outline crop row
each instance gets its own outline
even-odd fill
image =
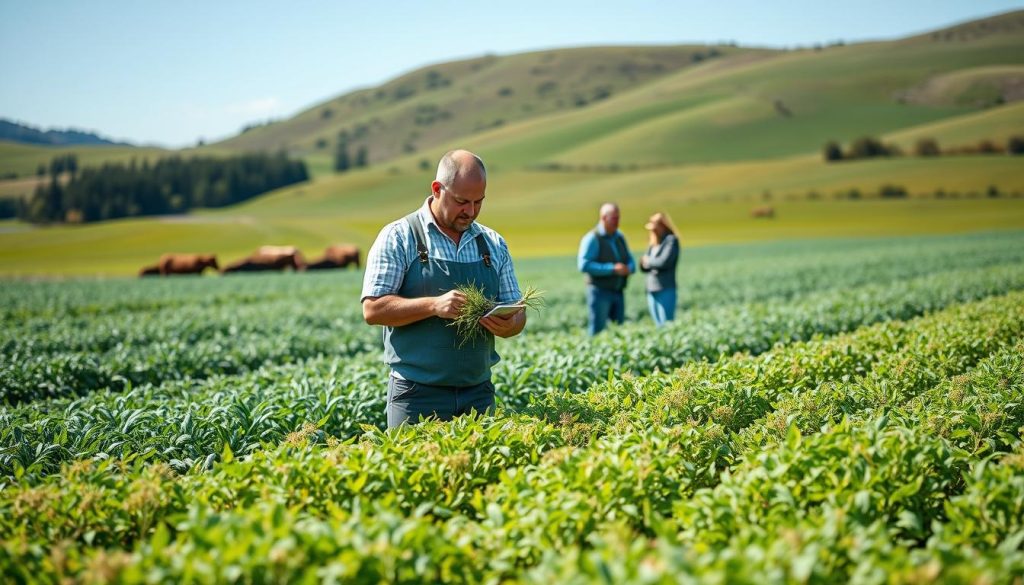
[[[562,481],[525,494],[531,506],[519,510],[503,500],[501,487],[514,470],[500,474],[498,489],[472,491],[473,514],[446,515],[443,505],[423,505],[408,514],[397,511],[389,497],[362,506],[330,492],[331,481],[309,482],[310,477],[347,460],[334,450],[294,446],[252,471],[228,462],[220,472],[223,486],[200,495],[168,524],[156,516],[170,499],[183,497],[164,487],[172,479],[151,468],[133,479],[127,499],[117,499],[98,488],[80,511],[101,503],[155,531],[129,553],[60,542],[53,551],[23,535],[5,540],[5,569],[39,575],[96,571],[129,582],[147,580],[175,581],[181,578],[275,580],[340,578],[361,581],[481,581],[522,576],[531,581],[550,574],[590,578],[644,574],[664,580],[689,574],[731,579],[856,580],[879,582],[892,575],[911,581],[920,569],[945,577],[1004,579],[1020,570],[1021,499],[1024,494],[1024,452],[1005,460],[977,460],[922,431],[890,426],[884,419],[856,425],[843,424],[807,438],[790,431],[786,441],[762,452],[711,488],[678,498],[669,462],[661,465],[660,452],[674,459],[687,449],[662,432],[592,450],[576,458],[557,448],[540,457],[540,465],[565,465]],[[420,463],[451,485],[443,493],[470,491],[454,485],[471,473],[464,452],[443,453],[451,444],[439,440],[438,450],[415,451]],[[459,430],[464,442],[476,441],[485,453],[503,453],[484,437],[496,434],[545,441],[508,422],[490,427],[468,420]],[[53,493],[34,493],[21,499],[22,510],[39,507],[41,519],[53,523]],[[252,495],[227,508],[205,499],[212,492],[222,497],[239,488]],[[668,499],[672,515],[664,517],[649,510]],[[643,542],[646,546],[615,548],[616,544]],[[648,532],[648,538],[637,538],[637,527]],[[91,470],[83,467],[71,474],[87,475]],[[314,501],[327,510],[309,510]]]
[[[603,380],[618,378],[624,373],[645,374],[658,370],[667,372],[689,361],[712,360],[738,352],[763,353],[777,344],[837,334],[880,321],[907,319],[951,305],[1024,288],[1024,266],[1008,266],[946,272],[887,284],[832,291],[813,292],[789,301],[721,306],[706,310],[686,312],[656,334],[634,327],[614,328],[590,340],[583,334],[524,336],[499,349],[504,359],[493,370],[495,384],[503,393],[504,405],[521,409],[531,398],[564,389],[579,391]]]
[[[1024,262],[1024,240],[1021,233],[1011,232],[948,238],[903,238],[898,240],[779,243],[755,246],[722,246],[704,249],[683,250],[678,267],[679,296],[678,305],[681,310],[702,309],[728,304],[796,298],[812,291],[840,290],[872,284],[884,284],[946,271],[1016,264]],[[547,311],[538,317],[543,331],[575,330],[585,326],[587,320],[583,289],[579,275],[573,272],[574,259],[565,259],[558,265],[549,260],[527,263],[520,269],[520,280],[541,287],[553,299],[572,299],[572,304],[560,304],[556,311]],[[626,292],[627,320],[647,320],[647,303],[641,277],[634,277]]]
[[[31,475],[55,471],[61,462],[94,455],[117,456],[135,455],[166,461],[181,470],[220,454],[226,444],[234,453],[247,454],[267,442],[275,442],[307,421],[317,422],[331,435],[345,437],[358,433],[361,423],[382,425],[384,394],[381,388],[385,375],[374,354],[363,354],[342,363],[325,360],[289,367],[271,368],[241,377],[144,385],[119,393],[100,392],[75,400],[40,402],[0,413],[0,473],[11,475],[15,461]],[[569,389],[578,392],[603,379],[629,371],[642,374],[669,370],[687,363],[742,351],[762,352],[776,342],[847,330],[887,318],[907,318],[960,300],[1024,285],[1024,270],[988,269],[918,279],[885,287],[809,295],[802,303],[729,307],[710,312],[694,312],[659,335],[637,340],[636,327],[625,327],[587,343],[582,338],[573,343],[563,335],[539,336],[501,348],[506,357],[495,369],[496,384],[506,406],[519,409],[540,396]]]
[[[104,387],[116,391],[131,385],[244,373],[265,365],[297,362],[319,356],[354,356],[379,350],[379,331],[362,323],[358,301],[358,284],[351,273],[306,282],[279,275],[276,281],[258,278],[224,289],[212,279],[187,279],[179,283],[192,304],[155,305],[151,310],[91,312],[83,305],[68,301],[67,314],[56,315],[51,311],[5,322],[5,337],[0,340],[0,402],[15,404],[48,397],[80,396]],[[890,244],[885,262],[871,261],[852,253],[865,267],[858,268],[835,252],[822,255],[808,268],[799,262],[815,255],[802,251],[777,264],[740,274],[703,264],[685,284],[682,305],[702,307],[682,319],[721,319],[722,315],[758,319],[758,304],[750,299],[769,299],[768,307],[787,301],[798,302],[810,293],[835,298],[842,292],[868,291],[872,286],[891,287],[895,281],[923,273],[917,280],[959,274],[956,278],[971,279],[980,265],[984,273],[1019,270],[1015,248],[997,247],[1009,235],[993,236],[978,241],[968,240],[959,254],[937,255],[935,251],[909,250]],[[584,310],[576,280],[556,275],[542,279],[541,286],[550,287],[547,310],[532,315],[527,335],[532,344],[557,350],[570,362],[575,356],[565,348],[583,343]],[[107,282],[69,285],[14,283],[31,298],[35,286],[74,298],[81,287],[132,304],[139,290],[168,292],[175,283],[128,282],[120,286]],[[589,385],[594,379],[537,379],[535,386]],[[539,332],[559,337],[565,331],[578,333],[560,343],[531,342]],[[639,295],[631,301],[642,314],[645,304]],[[719,347],[704,348],[700,355],[712,358]],[[553,362],[551,371],[579,371]],[[200,298],[204,286],[209,286],[210,301]],[[740,350],[759,351],[756,345],[746,344]],[[656,352],[663,365],[672,357]],[[640,364],[636,371],[650,371],[650,364]],[[238,304],[232,304],[232,294],[238,295]]]
[[[1024,233],[1013,231],[955,236],[796,242],[690,248],[685,243],[680,261],[681,307],[688,308],[792,296],[806,292],[884,282],[949,270],[1024,261]],[[200,306],[230,310],[246,304],[281,301],[281,309],[288,314],[288,307],[329,301],[336,296],[357,298],[362,274],[347,271],[297,276],[288,274],[248,275],[228,279],[200,278],[8,282],[0,291],[0,324],[7,328],[38,318],[52,321],[71,317],[124,316],[135,312],[172,315],[176,309]],[[583,291],[574,258],[530,259],[516,261],[521,280],[552,292],[554,298],[582,299]],[[634,278],[628,291],[633,312],[638,316],[645,312],[641,278]],[[546,330],[554,330],[564,315],[560,312],[545,315],[536,321]],[[573,328],[586,319],[583,309],[574,306],[570,323]]]
[[[594,438],[584,447],[564,446],[572,420],[551,424],[519,418],[431,425],[396,434],[376,434],[331,448],[304,446],[304,436],[292,437],[293,445],[218,465],[213,472],[174,479],[159,467],[122,462],[128,473],[115,473],[117,464],[80,462],[42,485],[5,493],[9,532],[10,554],[29,556],[45,564],[36,543],[70,537],[92,543],[123,546],[158,526],[151,543],[136,546],[136,556],[119,556],[132,567],[121,576],[131,580],[132,571],[156,568],[180,577],[178,570],[241,572],[250,575],[279,570],[290,580],[323,562],[351,576],[383,579],[506,576],[524,567],[554,563],[547,555],[585,544],[586,536],[619,524],[663,537],[685,499],[702,495],[701,484],[717,489],[718,472],[702,473],[732,447],[740,457],[763,452],[762,443],[745,443],[711,417],[667,426],[651,421],[638,403],[622,404],[630,428]],[[1024,379],[1020,347],[1005,346],[1007,336],[1020,338],[1021,300],[1018,294],[920,319],[900,337],[881,326],[849,336],[850,351],[904,353],[905,380],[935,379],[937,367],[956,374],[984,355],[986,350],[963,342],[985,329],[991,333],[988,349],[1004,347],[986,366],[952,382],[1013,414],[981,430],[988,438],[1003,436],[1024,422],[1018,396]],[[874,474],[903,473],[906,466],[924,464],[914,477],[931,477],[930,458],[936,453],[954,452],[957,458],[949,468],[959,474],[976,457],[920,430],[926,439],[925,460],[895,456]],[[824,368],[832,373],[796,392],[835,384],[870,388],[864,358]],[[787,347],[760,358],[740,358],[758,371],[784,371],[807,361],[810,346],[840,345],[840,340],[827,340],[787,354]],[[850,434],[853,448],[828,452],[851,457],[874,448],[860,427],[841,427],[834,435]],[[913,423],[914,401],[877,402],[865,411],[888,407]],[[785,448],[802,449],[796,428],[783,434]],[[928,509],[915,506],[882,510],[883,517]],[[974,427],[962,416],[959,427],[944,431],[957,436]],[[85,551],[71,547],[61,558],[73,564]],[[346,568],[330,564],[321,554],[344,555]],[[928,341],[936,335],[952,336],[952,348]],[[636,380],[632,387],[655,392],[663,386]],[[927,382],[902,397],[929,394]],[[750,379],[751,384],[771,385],[772,375]],[[775,376],[776,395],[791,382]],[[993,373],[1007,383],[985,388]],[[765,415],[747,425],[773,425]],[[927,497],[942,498],[960,489],[955,487]],[[814,482],[815,473],[787,478]],[[931,494],[937,490],[930,484],[917,487]],[[185,556],[183,563],[170,563],[175,554]],[[1005,324],[1016,320],[1016,334]],[[944,382],[931,387],[945,393]],[[61,521],[72,512],[86,514]]]

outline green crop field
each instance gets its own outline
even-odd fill
[[[206,277],[9,281],[0,290],[0,401],[0,571],[9,582],[153,583],[208,582],[728,582],[1013,583],[1024,571],[1024,230],[972,234],[787,241],[683,247],[677,320],[656,332],[646,313],[641,278],[627,288],[627,322],[592,339],[585,336],[584,290],[571,255],[518,260],[519,281],[545,290],[546,305],[530,315],[525,334],[497,343],[502,359],[493,371],[500,409],[495,415],[384,431],[385,378],[379,329],[361,322],[359,271]]]
[[[4,583],[699,583],[1021,584],[1024,566],[1024,158],[1009,147],[1024,131],[1024,10],[902,39],[786,50],[718,45],[571,48],[478,57],[414,69],[380,85],[325,99],[290,118],[253,126],[219,143],[175,151],[141,147],[46,147],[0,142],[0,572]],[[309,260],[330,244],[351,243],[366,251],[382,227],[424,203],[440,155],[452,148],[470,148],[488,164],[488,190],[479,221],[504,235],[521,284],[543,290],[545,303],[518,337],[496,341],[502,359],[492,370],[499,410],[488,415],[385,431],[386,378],[380,329],[362,320],[360,270],[140,279],[135,274],[167,252],[216,254],[222,267],[264,245],[297,245]],[[283,151],[306,162],[311,179],[228,207],[76,225],[33,225],[9,217],[36,188],[38,166],[72,153],[81,168],[174,156],[220,156]],[[637,254],[646,243],[645,220],[656,210],[671,213],[682,241],[677,319],[660,330],[649,320],[642,277],[630,279],[625,324],[589,338],[583,281],[575,266],[576,249],[606,200],[621,205],[622,230]],[[822,147],[870,136],[903,153],[826,163]],[[368,167],[334,172],[338,136],[369,155]],[[941,156],[917,156],[923,138],[938,142]]]

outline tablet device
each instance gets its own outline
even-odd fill
[[[483,316],[486,317],[493,316],[504,317],[509,316],[521,310],[525,309],[526,306],[522,304],[498,304]]]

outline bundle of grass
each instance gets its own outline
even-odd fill
[[[473,283],[456,287],[466,298],[466,303],[462,306],[458,315],[448,326],[456,328],[456,332],[460,348],[467,343],[472,344],[485,336],[486,330],[478,320],[498,305],[497,301],[486,296],[482,288]],[[528,286],[517,303],[537,311],[543,304],[542,292],[532,286]]]

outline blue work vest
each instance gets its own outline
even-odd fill
[[[500,360],[494,348],[494,335],[485,330],[484,335],[459,346],[455,328],[447,325],[453,321],[434,316],[404,326],[384,328],[385,362],[404,379],[423,384],[460,387],[476,385],[490,379],[492,366]],[[499,291],[499,278],[490,258],[490,253],[483,233],[475,237],[481,260],[473,262],[454,262],[429,256],[422,224],[414,212],[406,217],[416,239],[417,257],[408,268],[397,294],[407,299],[441,295],[461,285],[473,283],[482,289],[487,297],[495,300]]]

